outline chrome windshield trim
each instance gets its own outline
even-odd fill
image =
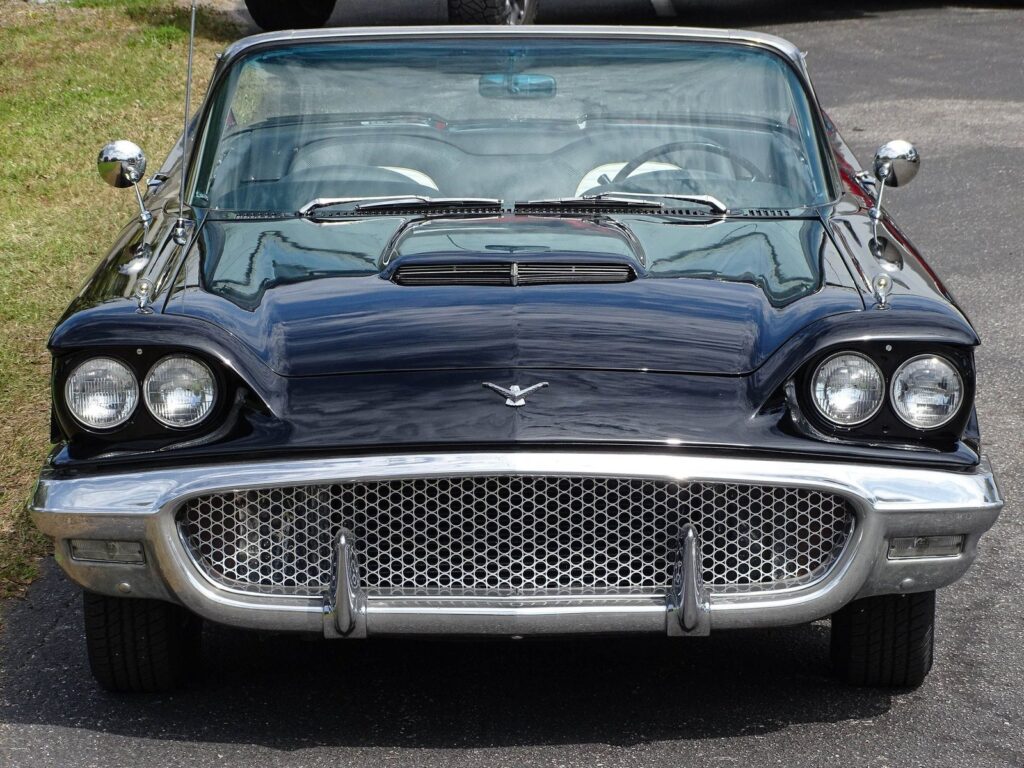
[[[328,42],[342,40],[368,40],[397,37],[414,38],[470,37],[483,38],[534,37],[577,38],[611,37],[623,39],[650,38],[707,42],[721,42],[756,45],[774,50],[794,63],[801,72],[805,72],[804,59],[799,49],[788,41],[777,36],[756,31],[691,27],[612,26],[602,25],[484,26],[460,26],[426,25],[417,27],[407,26],[359,27],[294,30],[263,33],[246,37],[234,42],[224,50],[220,63],[221,68],[253,49],[279,44]]]

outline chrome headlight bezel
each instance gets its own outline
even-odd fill
[[[161,357],[151,365],[143,381],[141,389],[141,397],[150,416],[159,424],[164,427],[175,430],[191,430],[205,423],[216,411],[220,396],[220,388],[217,376],[212,367],[195,355],[184,353],[173,353]],[[176,360],[183,360],[196,365],[204,371],[208,377],[211,388],[211,395],[204,411],[196,418],[187,422],[177,422],[161,416],[151,400],[150,389],[154,376],[163,365]]]
[[[816,410],[817,414],[830,425],[837,428],[846,429],[854,428],[865,424],[875,418],[885,405],[886,397],[886,379],[880,366],[872,358],[865,354],[854,350],[840,350],[823,358],[814,369],[809,379],[809,397]],[[827,413],[820,403],[816,392],[818,376],[826,365],[835,360],[844,357],[853,357],[866,361],[874,370],[878,377],[880,385],[880,391],[878,399],[869,413],[854,421],[839,421]]]
[[[888,396],[891,410],[902,423],[912,429],[924,432],[933,432],[941,429],[949,424],[959,416],[967,398],[966,387],[963,375],[955,363],[943,355],[934,353],[927,353],[913,356],[903,361],[892,375],[888,388]],[[929,426],[921,426],[906,418],[898,406],[896,388],[901,376],[910,365],[916,362],[933,358],[939,360],[951,370],[959,389],[957,405],[943,421]]]
[[[96,433],[103,433],[118,429],[128,423],[137,411],[139,403],[142,398],[138,378],[132,367],[116,357],[108,355],[98,355],[83,360],[75,365],[68,374],[62,389],[64,408],[74,421],[86,430]],[[98,425],[90,422],[74,409],[73,389],[76,375],[89,364],[110,363],[127,373],[127,377],[131,384],[131,388],[127,390],[130,403],[127,409],[118,420],[107,424]]]

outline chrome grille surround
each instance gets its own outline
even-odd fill
[[[770,591],[807,585],[825,576],[848,543],[854,522],[852,507],[842,496],[810,489],[709,482],[679,482],[645,479],[506,475],[502,476],[400,479],[251,489],[198,495],[184,502],[177,512],[178,532],[197,566],[216,585],[241,592],[318,596],[331,585],[337,536],[343,528],[355,538],[361,586],[370,594],[397,595],[650,593],[664,591],[669,582],[680,526],[692,521],[699,532],[704,581],[711,592]]]

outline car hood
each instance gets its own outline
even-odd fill
[[[658,255],[596,245],[623,228],[556,219],[546,240],[578,260],[618,259],[633,266],[637,278],[624,283],[514,286],[411,286],[395,284],[379,256],[397,227],[392,219],[359,228],[318,226],[305,221],[261,222],[206,221],[189,259],[193,264],[164,310],[205,320],[224,328],[278,374],[295,377],[374,372],[461,369],[563,369],[654,371],[738,376],[755,370],[794,333],[825,316],[864,309],[859,293],[823,269],[815,287],[782,304],[763,281],[737,269],[718,280],[706,272],[657,271]],[[671,227],[673,247],[681,253],[700,251],[700,264],[735,261],[737,233],[755,233],[743,258],[775,259],[782,248],[801,248],[809,262],[839,260],[820,220],[806,220],[726,221],[711,227]],[[480,255],[492,259],[528,258],[513,251]],[[515,227],[503,232],[503,243],[517,243]],[[552,259],[551,253],[533,252],[529,259]],[[654,237],[643,245],[659,247]],[[635,231],[656,226],[649,221]]]

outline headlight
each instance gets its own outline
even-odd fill
[[[180,355],[164,358],[152,367],[144,382],[144,394],[147,407],[153,416],[164,425],[180,428],[195,426],[210,414],[216,398],[216,383],[212,372],[208,366],[194,358]]]
[[[876,414],[881,407],[884,399],[884,378],[878,367],[868,358],[860,354],[848,352],[834,355],[820,364],[812,377],[811,393],[816,406],[822,415],[830,421],[841,426],[853,426],[866,422]]]
[[[963,384],[960,374],[954,366],[942,357],[928,355],[911,358],[899,368],[893,378],[891,396],[894,410],[900,419],[910,426],[920,429],[933,429],[943,426],[955,417],[963,401]]]
[[[73,370],[65,385],[65,403],[74,418],[87,427],[95,429],[108,429],[122,425],[130,418],[138,402],[139,388],[135,375],[126,365],[112,358],[98,357],[83,362]]]

